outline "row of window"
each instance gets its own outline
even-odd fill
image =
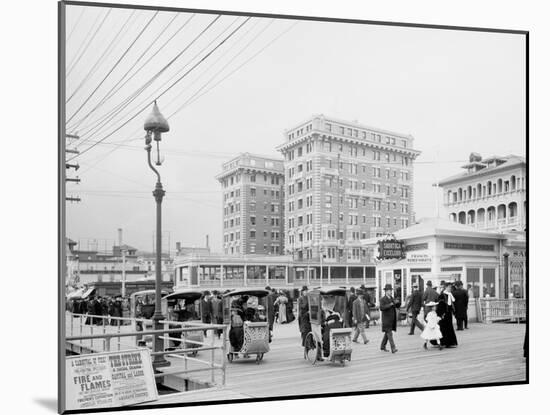
[[[270,194],[272,198],[278,199],[280,195],[280,191],[276,190],[263,189],[263,195],[266,196],[270,196]],[[257,190],[255,187],[251,187],[250,190],[250,196],[254,197],[257,196]]]
[[[280,236],[280,232],[278,231],[273,231],[267,232],[269,231],[265,230],[263,232],[263,237],[266,238],[270,237],[273,240],[279,240]],[[257,234],[256,230],[250,230],[250,231],[249,235],[250,239],[255,239],[257,235]]]
[[[356,138],[360,137],[364,139],[370,138],[370,140],[381,143],[384,142],[389,145],[396,145],[398,142],[395,137],[387,136],[382,137],[382,135],[373,132],[367,133],[369,132],[361,130],[354,128],[346,127],[342,126],[334,125],[330,123],[325,123],[325,130],[330,132],[334,132],[341,135],[345,135]],[[407,148],[407,140],[403,139],[399,139],[399,144],[403,147]]]
[[[280,224],[280,218],[278,217],[271,217],[271,218],[264,216],[263,219],[264,225],[268,225],[270,224],[274,227],[278,227]],[[257,223],[256,216],[250,216],[250,224],[252,225],[256,225]]]
[[[264,202],[263,209],[265,211],[269,211],[272,213],[279,213],[280,211],[280,205],[277,203],[272,203]],[[251,201],[250,203],[249,201],[249,210],[253,212],[257,210],[257,204],[255,201]]]
[[[512,175],[509,180],[498,179],[494,181],[489,180],[484,184],[479,183],[476,185],[464,187],[465,188],[459,187],[456,191],[450,190],[447,191],[447,199],[448,203],[453,203],[480,198],[488,196],[491,196],[519,189],[524,189],[525,179],[514,175]]]
[[[234,219],[224,220],[224,229],[231,228],[235,226],[240,226],[240,217],[238,217]]]
[[[352,213],[347,215],[347,222],[346,219],[346,214],[340,212],[338,215],[338,221],[343,224],[344,222],[350,225],[369,225],[368,220],[369,216]],[[305,225],[309,225],[313,224],[313,213],[307,213],[307,214],[289,218],[287,222],[289,230]],[[407,218],[400,218],[387,216],[385,224],[386,227],[398,226],[399,220],[402,228],[408,227],[409,219]],[[323,224],[330,224],[335,223],[332,212],[326,212],[324,216],[324,220]],[[378,215],[372,215],[373,221],[372,223],[374,227],[382,227],[382,218]],[[401,213],[405,214],[404,208]]]

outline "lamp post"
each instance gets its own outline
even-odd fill
[[[151,158],[152,140],[156,142],[157,159],[155,163],[159,167],[162,163],[160,157],[160,152],[159,145],[162,133],[169,131],[169,126],[167,121],[161,114],[155,100],[152,111],[145,121],[144,126],[146,133],[145,140],[148,164],[151,169],[157,176],[157,180],[153,194],[156,204],[156,254],[155,277],[155,310],[153,316],[153,330],[162,330],[162,324],[159,322],[164,319],[161,308],[161,248],[161,211],[162,201],[165,194],[161,181],[160,175],[151,162]],[[163,340],[156,333],[153,337],[153,352],[160,352],[164,351]],[[153,367],[156,368],[171,364],[161,355],[155,355],[153,358]]]

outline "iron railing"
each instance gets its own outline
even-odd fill
[[[490,323],[498,321],[515,321],[519,322],[526,319],[526,299],[506,299],[484,298],[477,298],[476,303],[477,313],[479,321],[485,323]]]
[[[183,322],[164,320],[160,321],[165,327],[161,330],[152,330],[153,320],[136,318],[104,316],[84,314],[75,314],[67,312],[68,329],[66,339],[67,347],[77,346],[92,353],[111,351],[112,347],[111,340],[117,339],[116,350],[127,349],[136,349],[147,345],[147,340],[158,334],[164,341],[164,351],[151,352],[151,356],[161,355],[183,360],[185,366],[171,370],[164,369],[160,372],[155,374],[155,378],[171,375],[185,375],[190,373],[210,371],[210,384],[215,385],[215,372],[219,369],[221,376],[221,386],[226,384],[226,358],[227,350],[226,334],[227,326],[220,324],[209,324],[190,322]],[[184,332],[211,331],[210,342],[193,340],[180,337],[171,337],[175,334],[181,336]],[[188,354],[201,351],[210,352],[207,360],[188,356]],[[220,344],[215,344],[215,334],[218,329],[222,331]],[[170,341],[181,342],[182,348],[170,348]],[[194,362],[205,367],[188,368],[188,362]],[[215,362],[215,353],[217,349],[221,352],[220,361]],[[134,338],[132,343],[120,341],[126,338]],[[93,323],[94,319],[102,324],[86,324],[87,320]],[[109,325],[113,321],[117,321],[117,325]],[[188,343],[196,347],[187,347]],[[142,331],[136,328],[142,326]],[[130,325],[124,324],[128,320]]]

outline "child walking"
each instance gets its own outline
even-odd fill
[[[442,347],[439,340],[443,337],[438,323],[440,319],[434,310],[434,306],[438,305],[432,301],[426,304],[427,312],[426,319],[427,323],[420,337],[425,340],[424,346],[423,344],[424,349],[427,349],[427,345],[429,341],[434,340],[436,341],[441,351]]]

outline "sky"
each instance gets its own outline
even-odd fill
[[[166,193],[163,205],[163,232],[173,251],[177,240],[185,246],[204,246],[208,234],[212,249],[220,252],[222,237],[222,190],[215,177],[220,172],[222,163],[242,152],[279,156],[275,148],[284,141],[284,131],[317,113],[414,136],[414,148],[422,152],[414,164],[414,213],[419,218],[444,214],[441,191],[431,185],[438,180],[459,173],[471,152],[489,155],[525,154],[525,41],[522,35],[326,22],[320,22],[210,15],[67,6],[66,43],[66,106],[67,132],[82,138],[67,141],[67,148],[77,148],[82,154],[67,156],[81,168],[68,171],[69,177],[79,176],[81,183],[67,183],[67,195],[81,197],[81,203],[67,203],[67,236],[81,242],[94,238],[108,247],[116,241],[118,227],[124,230],[124,242],[143,250],[152,250],[155,222],[154,173],[147,167],[143,126],[154,98],[170,124],[170,132],[164,134],[160,146],[163,163],[159,170]],[[110,117],[111,110],[122,107],[121,111]]]

